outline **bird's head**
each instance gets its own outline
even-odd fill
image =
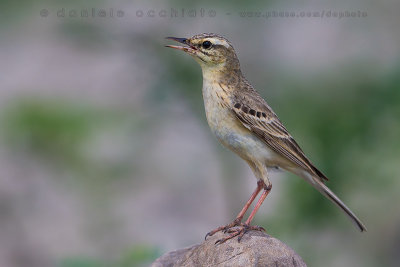
[[[179,42],[185,46],[166,45],[168,47],[184,51],[194,57],[195,60],[200,64],[203,69],[205,68],[230,69],[239,69],[239,62],[236,55],[235,51],[229,41],[223,37],[216,34],[208,33],[202,33],[194,36],[190,38],[184,38],[168,37],[166,38]]]

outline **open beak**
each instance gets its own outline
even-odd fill
[[[188,39],[184,38],[170,37],[166,37],[166,39],[168,39],[176,41],[182,44],[187,45],[185,46],[180,46],[170,45],[166,45],[166,47],[172,48],[180,50],[191,53],[194,53],[197,49],[193,46],[192,46],[188,43]]]

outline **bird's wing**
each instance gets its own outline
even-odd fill
[[[276,115],[262,98],[257,94],[252,94],[242,95],[239,97],[235,97],[232,101],[232,110],[237,117],[246,128],[253,132],[269,146],[273,150],[298,166],[312,173],[323,180],[328,180],[328,178],[313,165],[293,138],[288,132]]]

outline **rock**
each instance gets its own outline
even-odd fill
[[[295,251],[279,240],[262,232],[256,231],[249,231],[243,237],[239,244],[236,238],[231,239],[222,244],[215,245],[215,242],[226,235],[220,232],[209,238],[202,243],[186,248],[166,253],[154,262],[150,267],[174,267],[181,266],[185,267],[202,266],[211,266],[215,267],[230,266],[251,266],[296,267],[307,267],[302,259]]]

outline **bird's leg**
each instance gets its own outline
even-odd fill
[[[245,205],[239,213],[234,221],[235,222],[237,222],[236,225],[239,225],[244,216],[244,215],[254,200],[261,190],[265,185],[263,181],[262,180],[258,180],[257,183],[257,187]]]
[[[262,180],[258,180],[257,184],[257,188],[254,191],[251,196],[242,209],[237,216],[234,221],[227,225],[223,226],[221,226],[206,234],[205,239],[209,236],[211,236],[218,232],[223,230],[225,232],[229,230],[231,228],[240,225],[244,215],[252,203],[263,187],[265,187],[265,183]]]
[[[257,226],[251,226],[250,224],[255,215],[263,202],[271,190],[272,186],[270,183],[269,185],[264,187],[264,190],[262,194],[255,207],[246,221],[246,222],[236,229],[230,229],[226,232],[230,233],[230,235],[226,237],[216,241],[216,244],[221,244],[228,240],[237,236],[238,236],[238,243],[242,239],[243,235],[250,230],[262,231],[266,231],[263,227]]]
[[[272,185],[270,184],[264,188],[264,191],[261,196],[253,210],[248,218],[245,223],[246,225],[250,225],[251,222],[253,218],[257,212],[263,202],[271,190],[272,189]]]

